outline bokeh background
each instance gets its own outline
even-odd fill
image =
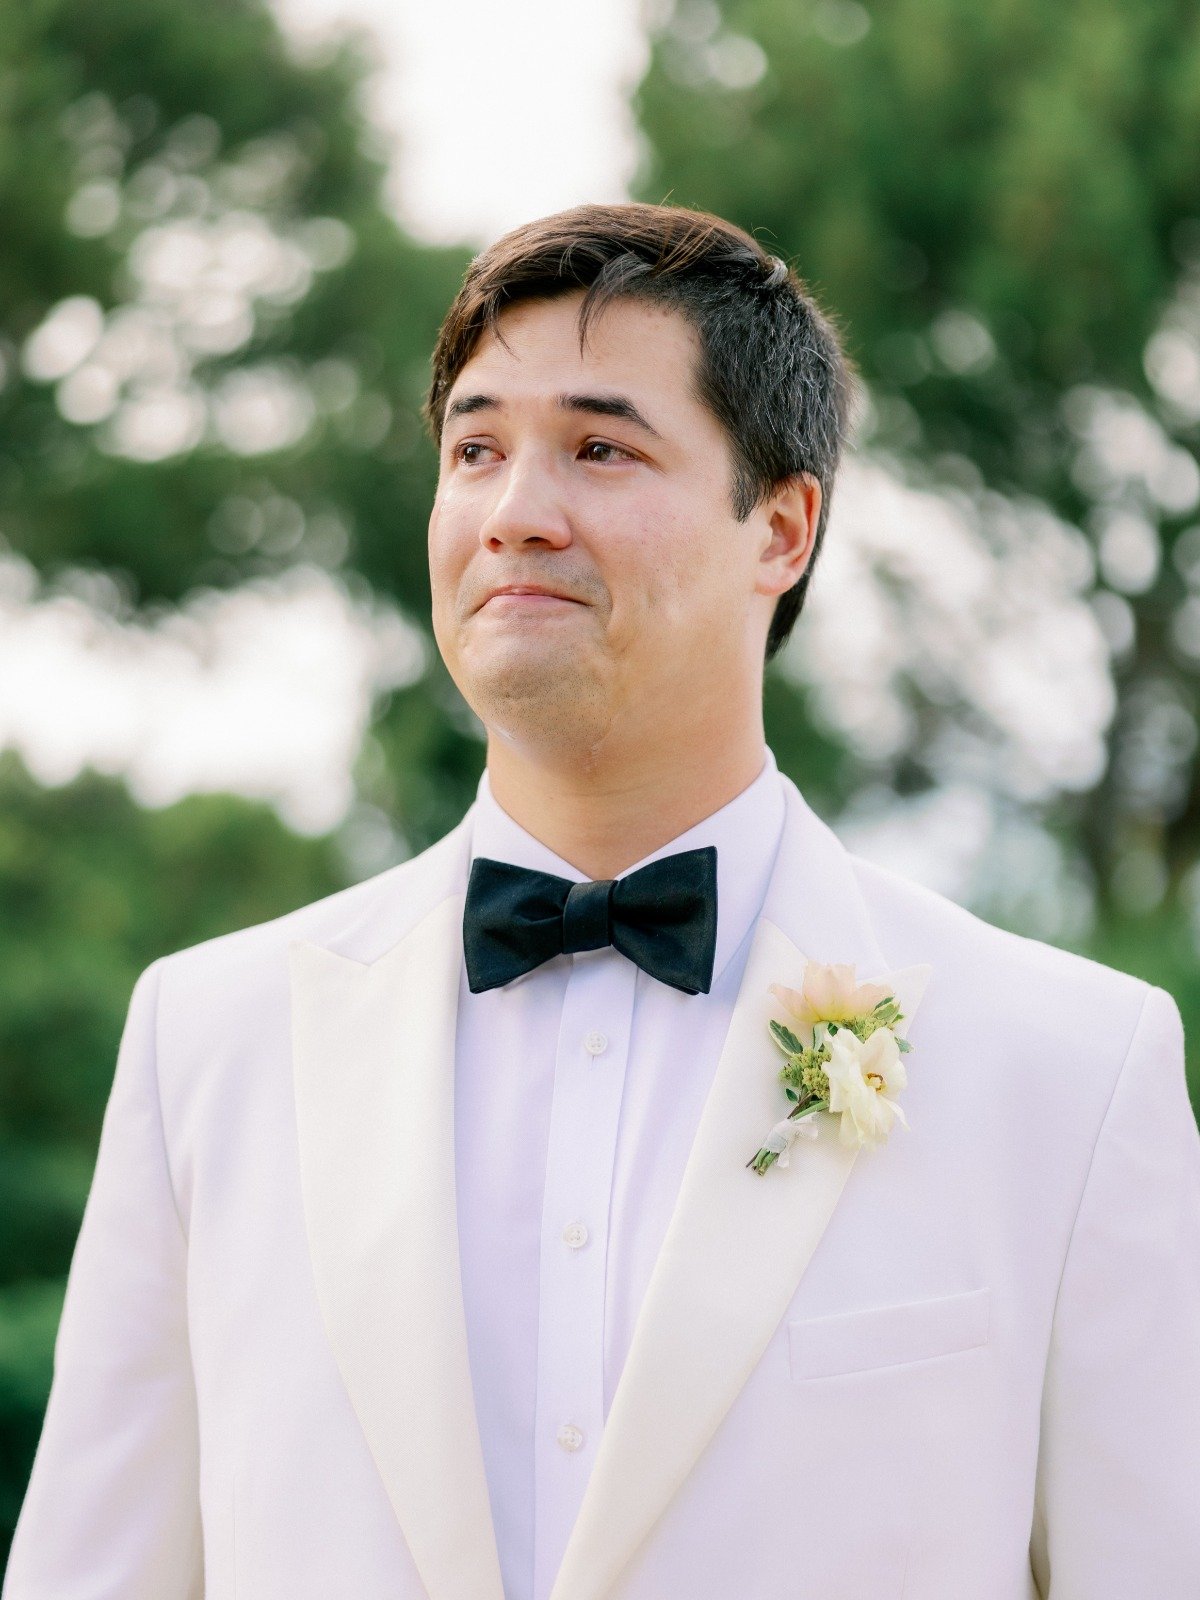
[[[20,1507],[50,1382],[53,1341],[132,981],[154,957],[299,906],[420,850],[460,819],[484,762],[480,729],[443,672],[429,636],[424,539],[436,461],[418,420],[434,333],[471,253],[512,224],[585,199],[666,199],[720,211],[789,259],[842,324],[867,396],[806,608],[766,687],[768,737],[781,765],[852,849],[923,881],[993,921],[1141,975],[1173,992],[1185,1017],[1192,1101],[1200,1106],[1200,787],[1196,755],[1200,598],[1200,10],[1185,0],[653,0],[572,7],[550,0],[431,7],[397,0],[0,0],[0,1561]]]

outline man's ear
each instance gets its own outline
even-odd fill
[[[821,486],[811,473],[800,473],[795,475],[775,490],[763,508],[770,536],[760,555],[760,565],[756,592],[778,596],[794,586],[802,576],[810,559],[815,542],[823,497]]]

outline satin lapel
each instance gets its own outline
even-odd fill
[[[405,937],[370,965],[299,940],[290,947],[294,1072],[305,1218],[319,1301],[336,1361],[430,1600],[504,1600],[470,1374],[459,1263],[454,1156],[454,1042],[461,949],[462,895],[441,900]]]
[[[780,851],[709,1095],[704,1107],[671,1220],[645,1296],[588,1485],[550,1600],[603,1600],[709,1442],[772,1337],[836,1208],[858,1155],[838,1140],[835,1121],[825,1117],[818,1138],[795,1145],[788,1166],[759,1175],[745,1167],[770,1128],[787,1110],[777,1076],[781,1060],[767,1026],[777,1007],[768,990],[773,981],[800,988],[806,960],[855,963],[860,980],[886,972],[846,850],[787,780],[788,808]],[[895,975],[897,995],[910,1020],[930,969],[920,966]]]

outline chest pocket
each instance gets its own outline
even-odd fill
[[[789,1371],[793,1380],[800,1381],[880,1369],[947,1356],[983,1345],[989,1339],[990,1289],[984,1287],[955,1294],[788,1322]]]

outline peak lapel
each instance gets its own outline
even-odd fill
[[[470,1374],[459,1262],[454,1157],[454,1044],[461,948],[462,895],[442,899],[408,934],[370,965],[299,940],[289,950],[293,1014],[293,1058],[305,1217],[320,1306],[336,1360],[430,1600],[504,1600]]]
[[[745,1166],[770,1128],[787,1110],[777,1079],[780,1057],[767,1028],[776,1004],[768,991],[772,981],[800,988],[806,960],[856,963],[859,977],[868,980],[886,971],[846,850],[786,778],[787,813],[777,861],[711,1089],[704,1107],[671,1220],[645,1296],[588,1485],[550,1600],[603,1600],[710,1440],[761,1356],[823,1235],[858,1154],[840,1142],[834,1120],[823,1118],[819,1136],[796,1145],[789,1166],[758,1175]],[[895,987],[909,1016],[925,983],[926,969],[911,969]]]

